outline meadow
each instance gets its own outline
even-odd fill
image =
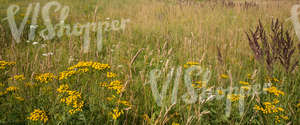
[[[202,124],[237,124],[284,124],[295,125],[300,124],[300,72],[299,68],[300,42],[291,19],[291,8],[300,2],[296,0],[161,0],[56,0],[61,5],[70,7],[68,17],[62,22],[72,26],[76,24],[80,26],[95,22],[102,22],[107,24],[107,30],[102,29],[102,48],[99,52],[96,31],[88,33],[90,41],[88,50],[84,46],[86,41],[85,32],[80,35],[69,35],[65,34],[45,40],[38,32],[46,28],[45,22],[42,18],[42,8],[51,0],[0,0],[0,124],[122,124],[126,125],[137,124],[197,125]],[[25,23],[24,30],[20,37],[20,43],[13,37],[7,15],[7,9],[13,5],[19,5],[19,10],[15,15],[16,25],[20,27],[21,21]],[[22,21],[26,16],[26,10],[31,3],[35,7],[36,3],[40,3],[39,16],[37,20],[36,35],[34,39],[30,40],[29,35],[32,28],[32,19],[30,15],[26,22]],[[53,7],[48,13],[53,25],[61,23],[61,13]],[[116,20],[120,22],[116,25],[123,28],[114,30],[112,23]],[[187,72],[196,67],[200,72]],[[208,71],[209,76],[201,71]],[[56,36],[59,31],[55,29]]]

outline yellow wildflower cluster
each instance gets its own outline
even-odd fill
[[[109,101],[113,101],[118,100],[116,101],[118,105],[121,104],[125,106],[127,106],[127,108],[131,107],[131,105],[128,101],[117,99],[115,95],[112,95],[112,97],[107,97],[108,102]]]
[[[258,111],[262,111],[264,114],[268,114],[280,112],[284,112],[284,109],[280,107],[276,107],[274,104],[274,103],[269,102],[265,102],[263,103],[264,107],[261,107],[257,105],[254,106],[254,109]]]
[[[288,120],[288,117],[283,115],[279,115],[281,116],[275,116],[275,122],[278,123],[282,120],[279,119],[281,118],[285,120]]]
[[[96,70],[101,70],[108,69],[111,67],[107,64],[104,64],[96,62],[88,61],[90,62],[79,62],[75,65],[71,67],[68,68],[68,70],[72,70],[82,68],[86,67],[84,68],[90,67]]]
[[[276,123],[280,122],[280,118],[286,120],[288,120],[288,116],[282,115],[283,114],[285,110],[284,109],[280,107],[276,107],[276,104],[280,103],[279,102],[279,100],[275,98],[272,102],[264,102],[262,107],[261,107],[257,105],[255,105],[253,109],[257,111],[260,111],[265,114],[273,114],[277,115],[275,117],[275,121]]]
[[[72,71],[64,71],[59,73],[59,80],[67,79],[67,78],[72,76],[72,75],[76,74],[76,71],[74,70],[70,70]]]
[[[0,96],[6,95],[8,92],[14,92],[18,90],[20,88],[13,86],[11,86],[7,88],[6,87],[5,91],[0,91]],[[4,84],[2,83],[0,83],[0,87],[4,87]]]
[[[19,81],[25,80],[25,79],[24,75],[16,75],[12,77],[11,76],[10,80],[21,80]]]
[[[112,72],[107,72],[107,76],[108,78],[112,78],[117,76],[117,74]]]
[[[120,104],[122,104],[126,106],[131,107],[131,105],[128,101],[124,100],[118,100],[117,102]]]
[[[36,80],[42,83],[46,83],[51,82],[55,79],[58,78],[52,73],[46,73],[38,75],[35,77]]]
[[[88,72],[90,70],[87,68],[84,68],[76,70],[72,70],[64,71],[59,73],[59,80],[67,79],[75,74],[84,73]]]
[[[71,115],[79,111],[83,111],[82,110],[84,103],[82,100],[81,95],[81,93],[77,91],[73,91],[69,90],[69,86],[65,84],[66,85],[61,85],[57,90],[57,92],[62,94],[66,94],[68,96],[65,96],[60,100],[61,102],[67,104],[65,105],[70,106],[73,108],[68,111]]]
[[[279,90],[274,86],[269,87],[271,88],[265,88],[264,91],[266,91],[272,94],[273,94],[278,97],[278,96],[283,95],[284,95],[284,92]]]
[[[265,80],[271,83],[281,83],[282,81],[274,77],[275,78],[267,77]]]
[[[7,90],[5,91],[10,92],[14,92],[18,90],[20,88],[13,86],[11,86],[5,89]]]
[[[35,109],[34,111],[30,113],[30,117],[28,117],[26,118],[32,121],[41,121],[45,123],[48,121],[48,118],[45,112],[45,111],[39,109]]]
[[[116,120],[119,116],[120,118],[120,114],[121,115],[124,113],[123,110],[118,110],[120,109],[116,108],[112,110],[114,111],[112,112],[111,113],[111,114],[114,120]]]
[[[185,65],[184,63],[184,68],[187,68],[195,65],[199,65],[199,63],[198,62],[194,62],[191,61],[187,62]]]
[[[76,65],[69,67],[67,71],[60,72],[59,75],[59,80],[62,80],[67,79],[75,74],[84,73],[88,72],[90,67],[91,68],[97,70],[103,70],[108,69],[111,67],[107,64],[104,64],[96,62],[91,62],[92,61],[88,62],[78,62]]]
[[[60,85],[60,86],[57,90],[57,92],[61,93],[65,93],[69,90],[69,86],[66,84],[62,84],[64,85]]]
[[[116,103],[116,108],[114,108],[112,112],[110,112],[111,115],[114,120],[118,119],[124,112],[123,112],[124,110],[123,109],[119,109],[120,105],[122,107],[127,107],[127,109],[131,107],[131,105],[128,101],[122,100],[116,97],[120,97],[116,95],[112,95],[111,97],[107,97],[107,99],[108,101]],[[104,87],[110,90],[112,90],[116,92],[115,94],[119,94],[123,92],[123,86],[119,80],[114,80],[109,83],[105,82],[98,84],[102,87]],[[112,74],[107,74],[107,76],[110,75]]]
[[[12,62],[0,61],[0,70],[3,69],[5,69],[7,67],[12,66],[16,64],[15,62]]]
[[[115,90],[117,94],[120,94],[122,92],[123,88],[123,86],[119,80],[114,80],[116,81],[113,81],[108,84],[106,82],[100,83],[100,86],[105,87],[111,90]]]
[[[241,97],[242,99],[242,96],[238,94],[230,94],[232,95],[228,95],[227,97],[231,102],[235,102],[239,100]]]
[[[112,97],[107,97],[107,100],[111,102],[114,101],[118,104],[115,105],[121,106],[123,106],[121,105],[128,107],[126,108],[130,108],[131,106],[131,105],[128,101],[117,99],[116,96],[112,95]],[[112,116],[115,121],[122,113],[123,115],[123,109],[119,110],[119,108],[116,108],[112,110],[114,111],[109,113],[112,115]]]
[[[273,104],[278,104],[279,102],[279,100],[275,98],[274,100],[273,98]]]

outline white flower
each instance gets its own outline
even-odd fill
[[[42,56],[47,56],[45,57],[50,56],[54,54],[51,52],[47,53],[42,54]]]
[[[30,41],[28,40],[25,42],[30,43]]]
[[[109,20],[111,18],[107,17],[106,20]]]
[[[40,44],[38,42],[34,42],[32,43],[33,45]]]
[[[30,25],[30,29],[36,29],[38,26],[39,25]]]

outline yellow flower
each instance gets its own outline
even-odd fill
[[[199,89],[203,87],[200,85],[193,84],[192,85],[194,88],[198,88]]]
[[[68,90],[69,88],[69,86],[67,85],[62,85],[56,90],[60,93],[65,93],[68,95],[60,99],[61,104],[62,103],[65,103],[66,105],[71,107],[72,108],[68,111],[70,115],[71,115],[79,111],[82,111],[83,105],[84,107],[84,102],[82,101],[81,94],[80,92]]]
[[[13,86],[11,86],[5,89],[7,90],[5,91],[9,92],[13,92],[18,90],[20,88]]]
[[[89,71],[89,69],[87,68],[84,68],[80,69],[76,72],[81,73],[85,73]]]
[[[296,107],[300,107],[300,101],[296,106]]]
[[[20,81],[25,80],[25,79],[24,75],[16,75],[11,78],[9,79],[11,80],[15,79],[13,80],[19,80]]]
[[[278,111],[284,112],[284,109],[280,107],[276,108],[278,109]]]
[[[280,83],[282,81],[278,79],[274,77],[275,78],[267,77],[265,80],[271,83]]]
[[[230,94],[232,95],[228,95],[227,97],[230,101],[231,99],[231,102],[235,102],[239,100],[241,97],[241,95],[237,94]]]
[[[111,72],[107,72],[107,77],[110,78],[116,77],[116,74]]]
[[[229,78],[228,75],[224,74],[222,74],[219,76],[223,79],[228,79]]]
[[[72,76],[73,75],[77,73],[75,70],[70,70],[72,71],[64,71],[59,73],[59,80],[67,79],[67,78]]]
[[[107,100],[110,101],[111,101],[116,98],[113,94],[112,97],[107,97]]]
[[[206,83],[202,81],[197,81],[199,82],[195,82],[195,84],[192,84],[193,87],[198,88],[206,87]]]
[[[93,62],[89,61],[91,62],[79,62],[75,65],[68,68],[68,71],[64,71],[59,73],[59,80],[67,79],[68,78],[75,74],[80,73],[85,73],[89,71],[89,68],[97,70],[103,70],[108,69],[111,67],[107,64],[102,64],[97,62]]]
[[[249,83],[244,81],[239,81],[240,84],[245,85],[249,85]]]
[[[279,82],[280,81],[276,78],[273,78],[274,83],[275,82]]]
[[[255,105],[253,109],[259,111],[261,110],[261,107],[257,105]]]
[[[107,64],[102,64],[97,62],[93,62],[89,61],[91,62],[79,62],[75,65],[71,67],[68,68],[68,70],[72,70],[81,68],[86,67],[90,67],[96,70],[101,70],[108,69],[111,67]]]
[[[247,74],[248,79],[252,79],[252,75],[251,74]]]
[[[261,111],[265,114],[269,114],[273,113],[284,112],[284,109],[280,107],[277,107],[270,102],[265,102],[263,103],[264,107],[265,108],[261,107],[260,107],[256,105],[254,107],[255,110],[260,111]]]
[[[276,118],[275,122],[278,123],[280,122],[279,117],[280,116],[275,116],[275,120]]]
[[[57,92],[62,93],[64,93],[68,91],[69,87],[67,84],[62,84],[64,85],[60,85],[60,86],[57,90]]]
[[[26,118],[32,121],[41,121],[45,123],[48,121],[48,117],[45,112],[45,111],[38,109],[36,109],[32,112],[31,112],[29,117]]]
[[[272,94],[273,94],[278,97],[280,95],[284,95],[284,92],[277,89],[276,87],[272,86],[269,88],[263,89],[266,91]]]
[[[279,100],[277,99],[273,99],[273,104],[275,104],[279,103]]]
[[[16,64],[15,62],[12,62],[0,61],[0,69],[5,69],[10,66],[12,66]]]
[[[23,98],[19,96],[15,97],[15,98],[20,101],[24,101],[24,98]]]
[[[0,96],[4,96],[3,95],[7,94],[7,91],[3,91],[5,92],[0,92]]]
[[[113,81],[108,84],[106,82],[100,83],[100,86],[105,87],[108,89],[113,90],[114,90],[118,93],[116,94],[120,94],[122,92],[123,86],[119,80],[114,80],[116,81]]]
[[[280,115],[281,118],[285,120],[288,120],[288,116]]]
[[[0,87],[4,87],[5,85],[2,83],[0,83]]]
[[[131,104],[127,101],[118,100],[118,103],[122,104],[126,106],[131,107]]]
[[[120,109],[116,108],[112,110],[114,111],[111,113],[111,114],[114,120],[116,120],[118,118],[124,113],[123,110],[118,110]]]
[[[42,83],[46,83],[51,82],[55,79],[58,78],[52,73],[43,73],[45,74],[41,74],[35,77],[36,80]]]
[[[217,90],[217,91],[219,95],[223,95],[223,91],[221,90]]]
[[[194,62],[191,61],[187,62],[185,65],[184,63],[184,68],[187,68],[195,65],[199,65],[199,63],[198,62]]]
[[[246,91],[250,90],[251,87],[249,86],[242,86],[241,88],[245,90]]]
[[[174,122],[173,121],[171,125],[181,125],[178,123]]]
[[[150,121],[150,119],[148,115],[146,114],[143,115],[144,120],[149,121]]]

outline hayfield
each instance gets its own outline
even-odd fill
[[[300,1],[286,0],[226,0],[87,0],[58,0],[54,1],[44,0],[0,0],[0,124],[168,124],[172,125],[185,124],[300,124],[300,72],[299,68],[300,42],[296,34],[297,29],[293,22],[291,9]],[[20,7],[11,9],[18,29],[24,21],[24,29],[18,42],[13,34],[7,12],[11,6]],[[45,39],[41,33],[50,34],[44,18],[48,15],[56,34],[50,39]],[[42,10],[52,1],[62,6],[52,6],[47,13]],[[75,31],[73,26],[84,27],[81,33],[75,35],[71,32]],[[69,13],[63,22],[63,7],[69,7]],[[70,31],[60,29],[59,24],[70,25]],[[101,30],[101,41],[102,47],[99,52],[99,31],[99,26]],[[31,29],[35,29],[35,38],[30,40]],[[31,4],[33,6],[26,21],[28,9]],[[36,25],[33,17],[33,12],[37,12]]]

